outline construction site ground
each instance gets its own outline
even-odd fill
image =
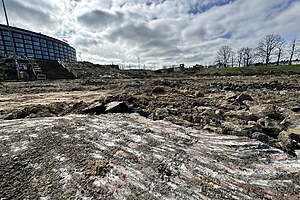
[[[26,82],[0,82],[0,199],[66,199],[74,197],[78,199],[300,199],[300,151],[300,75],[289,75],[215,76],[198,76],[185,73],[167,74],[157,74],[144,78],[126,72],[121,79],[117,76],[108,78]],[[104,105],[112,102],[124,102],[128,109],[125,113],[86,113],[85,109],[97,104]]]

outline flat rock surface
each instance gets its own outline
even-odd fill
[[[290,158],[282,151],[268,146],[257,141],[242,137],[234,136],[224,136],[179,126],[166,121],[153,121],[135,114],[108,114],[99,116],[77,115],[70,115],[61,117],[26,119],[7,121],[0,121],[0,199],[146,199],[288,199],[300,199],[300,160]]]

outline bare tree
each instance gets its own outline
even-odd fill
[[[241,50],[243,50],[244,60],[244,66],[249,66],[252,61],[253,55],[252,49],[248,48],[250,47],[246,47]]]
[[[243,66],[249,66],[252,61],[252,60],[254,56],[251,48],[247,47],[243,47],[245,48],[241,48],[238,52],[238,60],[239,68],[243,63]]]
[[[295,52],[296,40],[297,39],[294,39],[291,44],[291,48],[289,61],[289,65],[292,65],[292,60]]]
[[[242,67],[241,66],[243,59],[243,52],[241,48],[239,51],[238,49],[237,55],[238,67]]]
[[[277,67],[279,65],[281,57],[283,52],[282,53],[285,43],[285,42],[282,38],[281,42],[278,43],[277,50]]]
[[[272,54],[274,50],[274,49],[278,48],[278,47],[282,41],[282,39],[280,35],[270,34],[271,35],[266,35],[263,40],[260,41],[257,48],[257,52],[259,56],[265,60],[266,65],[268,65],[270,63],[270,59]]]
[[[235,53],[232,49],[231,54],[231,67],[234,67],[236,59],[235,54]]]
[[[228,68],[228,66],[232,60],[231,61],[232,53],[233,52],[231,47],[226,45],[224,46],[223,46],[219,49],[217,53],[216,60],[217,64],[218,64],[226,68],[227,66]]]

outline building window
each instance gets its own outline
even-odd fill
[[[23,38],[26,40],[31,40],[31,36],[25,35],[23,35]]]
[[[32,43],[36,46],[40,46],[40,43],[38,42],[34,42]]]
[[[6,53],[9,54],[14,54],[14,52],[12,51],[6,50]]]
[[[32,49],[26,49],[27,55],[28,53],[33,54],[34,53]]]
[[[9,32],[7,31],[2,31],[2,34],[5,36],[10,36]]]
[[[42,43],[41,45],[42,47],[46,47],[48,46],[44,43]]]
[[[29,49],[32,49],[34,47],[32,45],[26,44],[25,47]]]
[[[39,38],[37,37],[32,37],[32,40],[36,42],[39,42]]]
[[[35,55],[36,58],[41,59],[42,59],[42,56],[40,55]]]
[[[24,47],[24,44],[20,43],[16,43],[16,45],[15,43],[16,47]]]
[[[22,40],[22,35],[18,33],[13,33],[13,37],[16,38],[21,38]]]
[[[25,56],[25,53],[23,52],[17,52],[18,55]]]
[[[14,42],[23,43],[23,39],[15,38],[14,40],[16,41]]]
[[[34,49],[37,50],[41,50],[41,47],[35,46],[34,45]]]
[[[11,41],[12,40],[10,36],[4,36],[3,39],[7,41]]]
[[[41,55],[41,51],[37,50],[33,51],[36,53],[34,54],[38,54]]]
[[[14,48],[11,46],[6,46],[6,50],[9,51],[14,51]]]
[[[32,44],[32,41],[28,40],[23,41],[26,43],[24,44]]]
[[[34,54],[28,53],[27,52],[27,57],[34,57]]]
[[[23,48],[17,48],[17,50],[16,48],[17,52],[25,52],[25,49]]]

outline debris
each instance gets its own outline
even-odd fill
[[[263,133],[258,132],[254,132],[251,137],[252,138],[265,143],[268,143],[269,139],[267,135]]]
[[[244,104],[244,101],[254,101],[254,99],[248,94],[243,93],[239,95],[236,99],[236,101],[240,104]]]
[[[166,92],[166,88],[162,86],[157,86],[153,88],[152,93],[155,94],[162,94]]]

